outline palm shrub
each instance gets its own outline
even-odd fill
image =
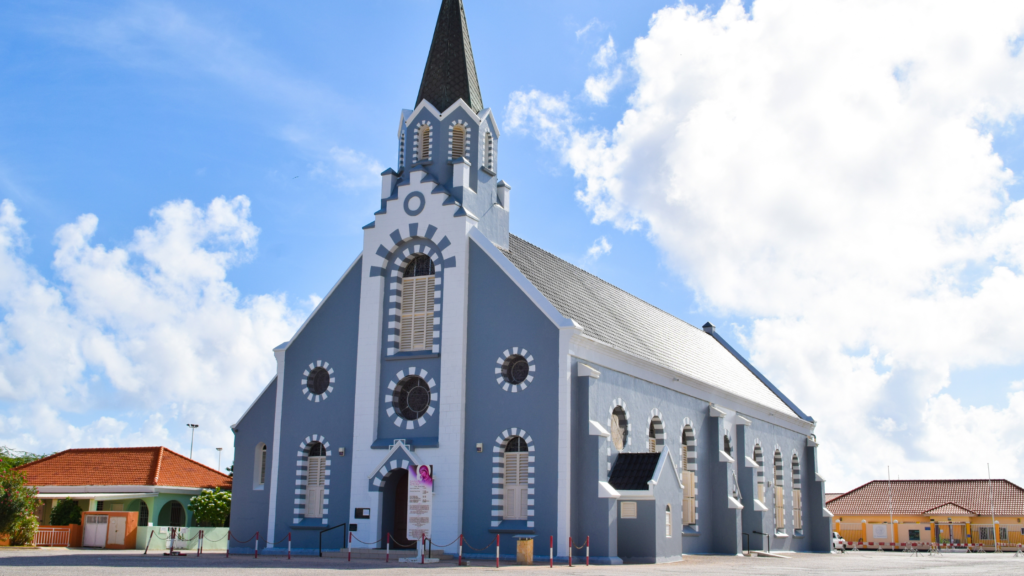
[[[204,489],[201,494],[191,498],[188,507],[193,515],[193,520],[197,526],[222,527],[229,516],[231,503],[231,492],[218,489],[214,490]]]

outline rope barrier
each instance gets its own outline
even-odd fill
[[[439,545],[440,548],[444,548],[448,546],[450,546],[458,542],[461,537],[461,535],[457,537],[453,540],[453,541],[447,544],[441,545]],[[426,539],[433,545],[438,545],[430,538]]]
[[[215,539],[207,537],[204,533],[204,539],[205,541],[214,542],[219,542],[225,540],[228,536],[227,534],[223,537],[219,539]]]
[[[496,536],[495,540],[494,540],[486,545],[485,547],[481,548],[476,548],[474,547],[466,541],[465,544],[469,548],[474,551],[483,551],[488,549],[491,545],[496,543],[498,537]]]
[[[368,545],[373,545],[381,542],[385,539],[382,538],[372,542],[365,542],[358,538],[359,537],[354,537],[350,531],[350,535],[357,541],[363,544]]]
[[[397,548],[406,549],[410,549],[415,547],[417,543],[414,542],[408,545],[403,545],[389,533],[388,532],[387,537],[391,543],[392,541]]]
[[[289,539],[290,533],[281,539],[275,542],[267,542],[267,545],[270,546],[277,545]]]
[[[258,532],[248,539],[243,541],[230,534],[230,531],[228,535],[233,541],[242,544],[248,543],[258,536]]]

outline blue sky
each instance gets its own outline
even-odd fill
[[[960,362],[941,343],[915,348],[907,343],[923,335],[900,323],[879,334],[863,317],[921,305],[934,316],[967,309],[1000,267],[1021,275],[1011,206],[1022,198],[1021,187],[993,158],[1017,173],[1023,148],[1017,125],[1022,109],[1011,80],[968,95],[955,86],[954,74],[1021,69],[1012,48],[997,64],[936,62],[894,40],[862,58],[901,62],[898,99],[884,80],[861,95],[902,118],[942,108],[916,92],[930,90],[957,113],[934,112],[887,134],[864,132],[864,157],[848,164],[777,150],[745,135],[772,131],[761,120],[719,133],[702,130],[699,113],[722,106],[734,120],[748,113],[793,113],[764,94],[817,103],[834,97],[812,60],[796,67],[793,33],[845,55],[842,33],[833,42],[809,31],[839,26],[835,12],[780,0],[698,8],[648,1],[468,2],[466,7],[483,99],[502,123],[501,176],[513,186],[512,232],[697,326],[709,320],[811,414],[824,421],[836,398],[858,393],[873,399],[855,412],[856,420],[890,446],[881,457],[913,476],[961,473],[954,463],[899,439],[900,434],[930,429],[942,405],[964,418],[964,435],[981,434],[968,407],[987,407],[1007,418],[1018,409],[1011,399],[1024,381],[1024,350],[974,333]],[[210,276],[219,288],[236,291],[235,309],[266,295],[276,317],[239,348],[284,340],[361,250],[361,226],[373,218],[381,169],[394,165],[399,110],[413,107],[439,3],[435,0],[357,3],[59,2],[9,3],[0,8],[0,195],[17,210],[12,261],[63,296],[62,313],[91,335],[80,338],[83,360],[62,372],[62,401],[43,417],[44,380],[12,365],[32,349],[31,338],[7,329],[8,391],[0,390],[0,441],[16,448],[50,452],[71,445],[159,443],[188,451],[186,420],[205,418],[196,436],[199,458],[213,464],[216,446],[231,447],[227,429],[271,375],[264,364],[229,373],[255,352],[222,352],[200,385],[168,381],[153,366],[174,364],[174,355],[140,360],[153,345],[108,309],[99,310],[81,286],[116,294],[119,284],[81,255],[64,264],[58,231],[89,213],[99,219],[87,246],[124,250],[129,279],[145,278],[160,266],[138,249],[138,230],[157,230],[172,218],[153,211],[188,201],[202,213],[217,197],[249,199],[227,211],[245,222],[232,228],[207,227],[197,247],[227,255]],[[907,155],[941,126],[961,130],[948,138],[958,157],[978,159],[941,178],[980,193],[967,197],[954,190],[937,198],[973,217],[960,223],[945,213],[907,225],[906,234],[929,242],[893,237],[886,241],[916,248],[887,260],[883,243],[837,257],[862,278],[876,271],[895,287],[858,301],[846,276],[802,263],[832,258],[807,246],[849,246],[851,235],[828,233],[845,225],[831,216],[806,227],[800,210],[868,214],[906,210],[907,203],[825,204],[808,183],[850,195],[904,188],[944,162],[939,151],[918,162]],[[992,16],[913,40],[925,45],[1017,32]],[[962,230],[1005,247],[980,255],[979,247],[951,260],[933,256],[956,250],[932,230]],[[885,464],[866,452],[840,468],[841,487],[877,474]],[[794,140],[820,138],[826,150],[842,128],[823,122],[814,130],[793,129]],[[673,107],[688,113],[664,118],[673,133],[630,147],[665,126],[636,120]],[[749,70],[722,58],[731,51],[773,55]],[[30,419],[77,432],[40,441]],[[126,350],[117,362],[89,343],[106,338]],[[848,442],[846,420],[820,433],[836,444]],[[207,284],[172,297],[176,307],[204,297]],[[933,407],[912,413],[885,403],[888,396]],[[852,18],[845,33],[876,25],[867,11]],[[230,387],[241,399],[210,398],[209,386]],[[1020,478],[1024,463],[1012,460],[999,475]],[[755,84],[771,73],[783,77],[762,94]],[[0,308],[9,313],[19,301],[0,290]],[[892,223],[883,220],[850,232],[868,235]],[[976,323],[1018,320],[1016,307],[1001,320],[976,316]],[[1008,325],[991,336],[998,341],[1018,334]],[[547,132],[538,121],[552,118],[562,129]],[[962,102],[979,100],[991,106],[981,113]],[[886,177],[891,162],[903,163],[906,171]],[[792,232],[792,241],[776,242],[778,229]],[[944,392],[960,409],[940,403]],[[937,23],[953,18],[938,9]],[[919,271],[907,262],[931,262]],[[608,90],[589,88],[603,79]]]

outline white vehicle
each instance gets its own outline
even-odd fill
[[[840,534],[836,532],[832,532],[832,542],[833,550],[841,551],[845,552],[848,545],[846,540],[840,536]]]

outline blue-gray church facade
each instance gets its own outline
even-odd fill
[[[341,549],[351,529],[353,547],[383,547],[386,535],[404,540],[403,500],[409,465],[430,465],[434,481],[431,532],[435,548],[463,537],[478,548],[502,534],[504,555],[515,556],[514,537],[534,537],[537,557],[546,557],[549,537],[561,559],[589,539],[591,560],[605,563],[673,561],[688,553],[740,554],[748,534],[751,548],[802,551],[829,551],[831,530],[816,458],[815,423],[708,325],[696,329],[509,233],[511,186],[498,178],[498,124],[491,110],[483,108],[461,0],[443,0],[416,108],[402,111],[397,141],[397,168],[383,172],[380,208],[363,230],[363,249],[293,337],[273,350],[278,372],[236,424],[232,534],[243,540],[259,531],[261,549],[280,552],[289,534],[294,554]]]

